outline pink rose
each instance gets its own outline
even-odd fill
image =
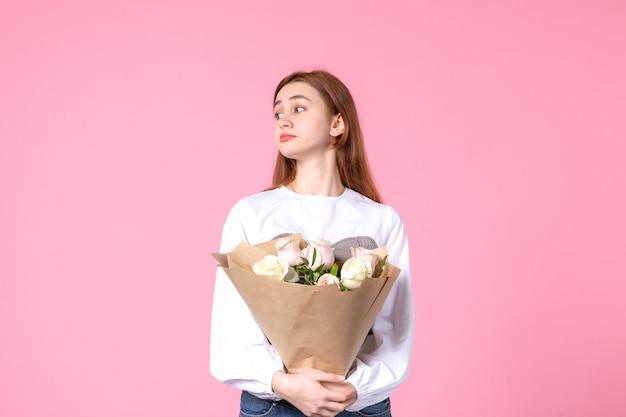
[[[331,241],[324,239],[320,239],[316,240],[310,240],[306,248],[302,252],[304,256],[308,259],[309,265],[313,270],[317,269],[320,265],[324,265],[324,270],[330,270],[335,261],[333,250],[331,246]],[[312,259],[315,252],[315,260]]]
[[[362,247],[356,248],[351,248],[352,257],[360,260],[364,261],[367,267],[368,273],[368,277],[372,277],[374,272],[377,265],[380,261],[380,258],[375,254],[374,254],[372,250],[366,249]]]
[[[319,277],[319,278],[316,284],[321,286],[326,285],[331,285],[333,284],[338,285],[339,281],[337,277],[329,273],[326,273]]]
[[[277,250],[277,254],[280,259],[286,261],[290,266],[294,266],[299,265],[303,263],[303,255],[302,251],[299,246],[299,241],[296,239],[288,237],[284,237],[276,240],[275,246]]]

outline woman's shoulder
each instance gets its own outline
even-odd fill
[[[255,209],[261,207],[266,207],[275,203],[285,196],[281,188],[267,190],[261,191],[242,197],[234,203],[231,209],[231,212],[243,212]]]
[[[348,188],[346,191],[346,196],[348,200],[354,204],[357,204],[365,207],[369,207],[375,210],[377,210],[392,213],[396,213],[396,210],[391,206],[385,203],[381,203],[373,200],[366,196],[354,190]]]

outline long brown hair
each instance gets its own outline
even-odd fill
[[[285,85],[296,82],[305,82],[317,90],[324,101],[331,115],[341,114],[344,122],[344,131],[337,139],[335,143],[337,165],[343,185],[366,196],[374,201],[383,202],[370,170],[365,149],[362,131],[359,122],[355,104],[351,94],[346,86],[335,76],[323,70],[315,70],[310,72],[297,71],[283,78],[275,89],[273,104],[276,99],[278,93]],[[269,189],[273,189],[290,183],[295,179],[296,169],[296,160],[287,158],[278,152],[274,169],[272,185]]]

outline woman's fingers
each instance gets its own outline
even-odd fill
[[[328,398],[329,400],[341,403],[349,403],[345,406],[352,404],[357,398],[357,394],[356,390],[352,384],[345,382],[322,382],[322,386],[329,391]]]

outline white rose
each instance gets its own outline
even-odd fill
[[[329,273],[326,273],[319,277],[318,282],[317,280],[316,285],[322,286],[326,285],[330,285],[334,284],[338,285],[339,281],[337,277]]]
[[[283,260],[287,261],[290,266],[294,266],[299,265],[303,263],[303,255],[302,251],[299,246],[299,242],[297,239],[286,237],[284,237],[277,240],[275,244],[277,251],[278,257]]]
[[[314,270],[323,264],[325,270],[330,270],[335,261],[333,250],[331,246],[331,241],[324,239],[319,239],[317,240],[310,240],[306,248],[302,252],[309,262],[309,266]],[[315,260],[313,263],[313,255],[315,252]]]
[[[295,270],[289,267],[288,263],[275,255],[268,255],[254,264],[252,268],[255,273],[259,275],[269,276],[278,280],[283,280],[289,282],[295,282],[299,279]]]
[[[342,284],[350,290],[359,288],[366,277],[371,277],[371,273],[368,269],[368,263],[360,259],[352,258],[346,260],[341,269],[340,275]]]
[[[362,247],[356,248],[350,248],[351,252],[353,258],[356,258],[365,261],[367,265],[369,273],[368,277],[372,277],[375,270],[376,266],[380,261],[380,258],[375,254],[374,254],[372,250],[366,249]]]

